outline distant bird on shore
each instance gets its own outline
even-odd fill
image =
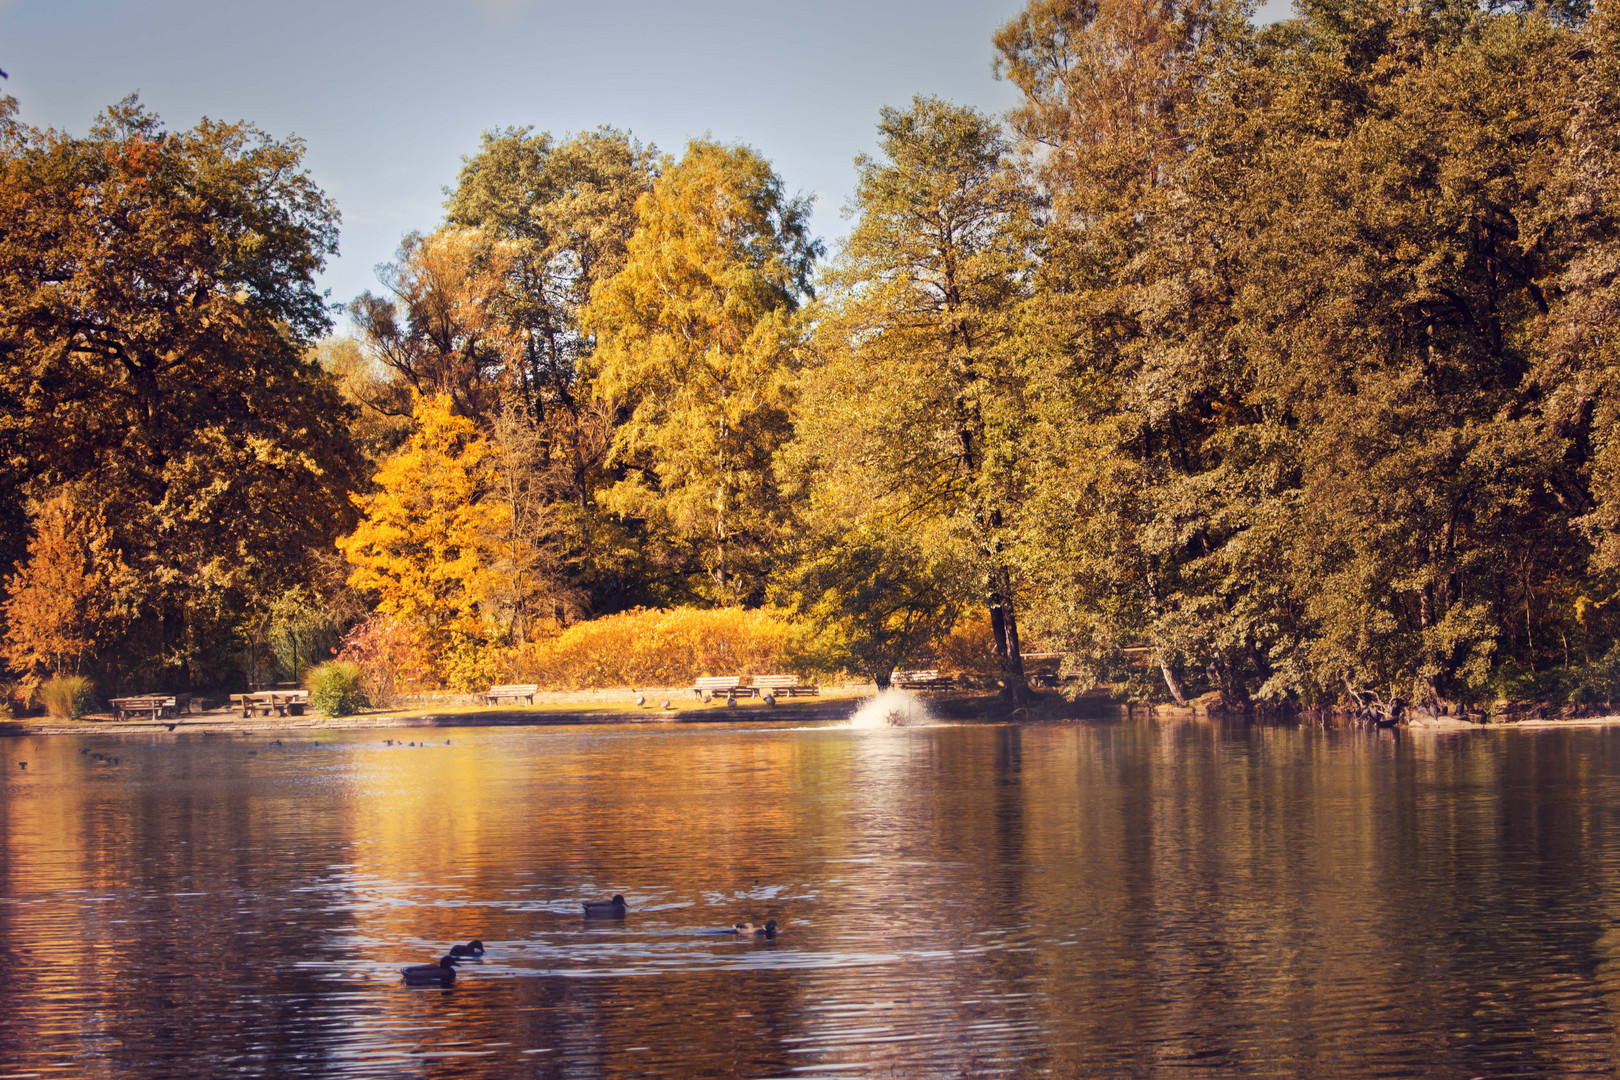
[[[627,906],[623,896],[619,894],[615,894],[610,901],[588,901],[583,904],[585,918],[621,918],[626,914]]]
[[[764,926],[758,926],[750,922],[734,924],[732,932],[741,936],[762,936],[768,939],[772,939],[779,934],[775,919],[768,919]]]
[[[484,956],[485,950],[483,942],[479,939],[473,939],[468,945],[455,945],[449,951],[450,957],[464,957],[468,956],[479,957]]]
[[[404,980],[408,985],[427,985],[436,984],[448,986],[454,983],[456,977],[455,958],[447,955],[436,964],[411,966],[401,970]]]

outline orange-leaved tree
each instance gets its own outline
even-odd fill
[[[99,511],[78,509],[69,495],[62,492],[33,508],[34,531],[28,546],[28,559],[7,580],[4,607],[7,625],[2,651],[8,664],[20,674],[33,677],[57,674],[78,674],[84,663],[113,642],[125,614],[120,595],[130,583],[131,573],[114,545]]]
[[[444,395],[418,398],[413,414],[415,431],[400,452],[385,461],[375,476],[379,491],[355,499],[364,516],[354,532],[337,543],[354,568],[349,583],[378,595],[377,611],[416,627],[436,662],[458,643],[487,636],[477,599],[488,592],[484,581],[495,559],[498,538],[505,532],[509,507],[488,497],[493,474],[486,460],[491,450],[470,419],[453,414],[451,399]]]

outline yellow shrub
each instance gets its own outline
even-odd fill
[[[698,676],[771,674],[787,671],[791,626],[780,614],[771,611],[734,609],[704,610],[682,608],[671,610],[640,609],[577,624],[551,638],[526,647],[521,663],[523,678],[553,689],[685,685]]]
[[[507,682],[512,664],[512,650],[499,643],[463,634],[454,634],[438,658],[439,675],[447,689],[459,693],[481,691],[490,686]]]

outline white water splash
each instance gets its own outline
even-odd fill
[[[869,729],[896,726],[917,726],[934,724],[938,722],[925,703],[914,695],[898,689],[889,689],[866,701],[852,716],[849,723],[850,728]]]

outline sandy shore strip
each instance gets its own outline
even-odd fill
[[[312,713],[301,716],[243,716],[234,708],[217,708],[164,719],[113,719],[111,714],[93,714],[77,721],[34,716],[0,721],[0,735],[79,735],[171,732],[178,734],[245,734],[296,731],[603,724],[790,721],[798,723],[846,719],[861,700],[875,693],[873,687],[854,684],[824,688],[822,696],[782,699],[773,706],[758,699],[742,698],[733,705],[722,699],[705,703],[697,700],[688,688],[673,689],[560,692],[536,694],[535,705],[504,703],[493,706],[467,703],[469,695],[446,699],[445,703],[421,702],[404,709],[372,710],[341,718]],[[647,699],[643,707],[636,704],[637,696]]]
[[[1476,723],[1453,717],[1446,716],[1413,720],[1401,726],[1406,730],[1414,732],[1436,732],[1510,730],[1542,730],[1580,728],[1601,728],[1620,724],[1620,715],[1608,715],[1598,717],[1531,719],[1482,723]]]

